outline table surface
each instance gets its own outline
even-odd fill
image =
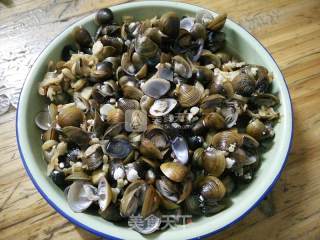
[[[295,118],[294,144],[286,167],[269,200],[261,207],[254,210],[240,222],[211,238],[216,240],[227,239],[247,240],[256,239],[304,239],[313,240],[320,239],[320,186],[319,182],[320,156],[320,19],[320,0],[307,0],[303,1],[287,0],[276,1],[208,0],[190,0],[187,1],[219,12],[228,12],[229,17],[238,22],[247,29],[267,47],[279,65],[285,76],[292,96]],[[70,223],[51,208],[35,189],[22,166],[17,148],[15,136],[15,106],[18,94],[29,69],[37,56],[50,40],[70,24],[102,7],[124,2],[120,0],[0,0],[0,101],[0,112],[5,111],[9,100],[11,104],[8,112],[0,116],[0,239],[96,239],[98,238]],[[274,211],[268,214],[260,209],[268,209],[273,206]]]

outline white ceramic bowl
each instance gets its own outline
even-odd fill
[[[46,163],[42,159],[40,133],[33,122],[34,116],[44,107],[44,99],[37,94],[37,87],[45,72],[48,60],[57,60],[64,45],[71,41],[70,34],[74,27],[80,25],[85,26],[92,34],[96,27],[93,21],[95,15],[90,15],[72,25],[54,39],[40,55],[30,71],[21,93],[16,121],[16,134],[21,158],[26,170],[35,186],[40,193],[54,209],[73,223],[101,237],[117,239],[143,239],[147,238],[162,239],[185,239],[205,237],[218,232],[243,218],[248,212],[258,205],[258,204],[271,189],[279,177],[281,172],[285,165],[292,139],[293,120],[290,96],[284,79],[276,63],[270,54],[255,38],[239,25],[227,19],[224,29],[227,37],[227,45],[233,47],[246,62],[263,65],[274,74],[273,91],[278,92],[281,103],[279,110],[281,115],[280,121],[275,128],[276,133],[272,149],[263,156],[264,160],[253,181],[242,191],[232,198],[233,203],[231,207],[211,217],[204,217],[190,224],[163,231],[150,236],[143,236],[127,227],[120,227],[104,220],[100,217],[82,213],[74,213],[69,207],[62,192],[46,175]],[[131,15],[138,19],[150,18],[170,10],[180,15],[193,15],[202,8],[192,5],[182,3],[159,1],[148,1],[123,4],[111,7],[117,19],[124,15]]]

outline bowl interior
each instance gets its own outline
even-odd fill
[[[70,34],[74,26],[81,25],[85,27],[93,34],[97,28],[93,21],[93,14],[78,22],[67,29],[51,42],[34,64],[28,76],[21,94],[17,119],[17,135],[21,156],[28,172],[39,191],[56,210],[73,222],[97,234],[119,238],[141,239],[146,238],[169,239],[181,239],[197,237],[222,229],[248,212],[265,193],[276,180],[285,162],[290,143],[292,128],[292,114],[289,94],[282,75],[275,62],[265,49],[247,32],[238,25],[228,19],[224,29],[227,36],[227,45],[236,51],[239,56],[246,62],[265,66],[274,76],[273,91],[279,93],[281,104],[279,108],[281,118],[275,129],[276,133],[273,146],[270,151],[264,154],[261,167],[258,171],[253,182],[240,192],[232,197],[233,206],[211,217],[203,217],[186,226],[180,226],[149,236],[143,236],[127,227],[116,225],[97,216],[84,213],[73,213],[69,208],[62,192],[46,175],[46,164],[42,157],[41,149],[40,132],[35,125],[33,120],[35,116],[45,105],[44,99],[38,95],[37,90],[38,84],[43,78],[49,60],[58,60],[62,49],[65,44],[72,42]],[[194,16],[196,12],[203,9],[196,6],[186,4],[158,1],[160,2],[138,2],[111,7],[118,21],[124,15],[131,15],[138,19],[152,18],[158,16],[167,11],[174,11],[181,16],[186,15]]]

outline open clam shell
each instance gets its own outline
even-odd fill
[[[168,147],[170,143],[169,138],[167,133],[161,126],[152,124],[154,125],[149,125],[147,129],[144,133],[144,136],[148,139],[152,140],[151,141],[160,151],[164,150]]]
[[[53,103],[38,113],[34,119],[35,123],[41,130],[46,131],[52,126],[52,124],[55,120],[57,113],[57,106]]]
[[[178,55],[172,58],[172,59],[174,62],[174,72],[181,76],[182,77],[187,79],[191,78],[192,74],[192,66],[190,62],[182,57],[183,56]]]
[[[89,208],[90,206],[93,202],[94,201],[98,199],[97,190],[96,188],[89,184],[83,181],[75,181],[70,187],[67,193],[67,201],[71,209],[75,212],[82,212]]]
[[[87,166],[88,168],[88,170],[94,170],[98,168],[102,163],[103,154],[102,149],[100,144],[94,144],[87,148],[85,152],[85,154],[84,152],[85,157],[83,161]]]
[[[141,197],[143,196],[146,189],[146,183],[142,180],[137,180],[129,185],[124,192],[120,204],[120,212],[123,217],[128,217],[136,213],[136,212],[138,208],[140,200],[141,202]]]
[[[157,99],[150,108],[149,111],[150,114],[155,117],[159,117],[164,116],[168,114],[176,107],[177,103],[177,101],[173,98],[163,98],[161,99]]]
[[[182,164],[187,164],[189,159],[189,149],[186,141],[183,137],[179,136],[172,141],[171,145],[172,151],[174,154],[176,160]]]
[[[171,181],[167,178],[163,176],[161,179],[156,180],[156,184],[155,184],[157,189],[160,194],[160,196],[163,196],[164,198],[169,200],[173,202],[171,205],[178,201],[179,197],[179,192],[177,184]]]
[[[35,118],[35,122],[36,124],[41,130],[46,131],[50,128],[51,124],[51,119],[48,111],[42,111],[38,113]]]
[[[119,159],[123,159],[127,157],[132,150],[132,149],[131,145],[129,141],[124,139],[113,139],[109,141],[106,147],[106,151],[111,157]]]
[[[158,209],[160,201],[160,199],[156,190],[152,185],[148,185],[144,195],[143,203],[141,211],[141,216],[143,217],[147,217]]]
[[[101,211],[105,211],[108,206],[110,205],[112,198],[112,191],[110,186],[105,177],[101,177],[98,185],[98,189],[97,193],[99,197],[98,203]]]

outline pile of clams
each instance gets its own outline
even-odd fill
[[[90,33],[83,27],[76,27],[72,34],[74,42],[64,47],[61,53],[61,60],[49,63],[47,72],[39,85],[38,92],[48,100],[48,106],[36,116],[35,123],[42,131],[43,155],[48,164],[47,173],[64,192],[71,209],[76,212],[83,212],[89,209],[96,211],[104,219],[115,222],[126,221],[132,216],[140,216],[144,219],[151,215],[157,220],[147,226],[135,229],[144,234],[149,234],[161,228],[161,216],[165,214],[200,216],[210,216],[230,206],[232,193],[241,185],[251,182],[261,162],[261,156],[274,136],[273,128],[279,116],[276,109],[279,104],[279,98],[272,93],[272,75],[265,67],[244,62],[226,51],[224,25],[227,17],[224,13],[215,17],[208,12],[200,12],[194,16],[181,17],[171,11],[161,16],[139,21],[130,16],[124,16],[121,23],[116,23],[111,9],[101,9],[96,14],[97,30],[95,34]]]

